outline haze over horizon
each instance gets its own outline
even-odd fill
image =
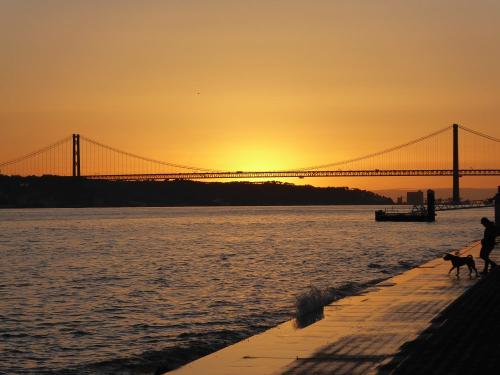
[[[110,145],[156,159],[222,170],[281,170],[328,163],[364,155],[414,139],[456,122],[499,138],[500,54],[500,3],[495,1],[334,1],[212,1],[139,1],[0,1],[0,40],[2,61],[0,71],[0,161],[8,160],[39,148],[73,133],[80,133]],[[374,190],[393,188],[450,188],[452,178],[382,178],[288,179],[287,181],[322,186],[346,186]],[[462,187],[494,187],[500,184],[499,177],[462,178]]]

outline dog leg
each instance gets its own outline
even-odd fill
[[[448,274],[452,273],[450,272],[455,268],[453,265],[452,268],[449,270]]]
[[[472,278],[472,271],[476,268],[474,268],[470,265],[468,265],[469,271],[469,277]],[[477,274],[477,271],[476,272]]]

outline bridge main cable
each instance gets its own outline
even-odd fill
[[[156,164],[171,167],[188,170],[194,171],[205,172],[221,172],[220,170],[204,168],[197,167],[184,165],[162,161],[142,156],[125,151],[109,146],[89,138],[82,135],[81,139],[86,141],[96,146],[98,146],[113,152],[129,157]]]
[[[434,132],[411,141],[379,151],[362,156],[351,159],[348,159],[337,162],[326,164],[301,168],[297,168],[296,170],[314,170],[323,168],[327,168],[352,163],[375,157],[395,151],[396,151],[405,147],[410,146],[428,139],[450,130],[453,126],[448,126],[446,127]]]
[[[4,162],[0,163],[0,168],[3,167],[20,162],[25,160],[39,155],[43,153],[51,150],[65,143],[70,141],[72,137],[68,136],[64,138],[45,147],[24,155]]]
[[[461,125],[458,125],[459,128],[470,133],[484,138],[495,142],[500,142],[500,139],[494,137],[480,132],[466,127]]]

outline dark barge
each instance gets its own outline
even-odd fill
[[[390,210],[379,210],[375,211],[375,220],[378,221],[406,222],[434,222],[436,214],[435,211],[435,196],[433,190],[427,190],[427,207],[415,206],[411,211],[407,212],[398,211]]]

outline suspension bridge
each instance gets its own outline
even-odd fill
[[[79,134],[73,134],[43,148],[16,158],[0,163],[0,175],[36,176],[49,175],[83,177],[90,179],[123,180],[220,179],[277,178],[346,177],[423,176],[448,176],[452,178],[454,203],[460,203],[459,178],[469,176],[500,176],[500,139],[457,124],[453,124],[430,134],[396,146],[354,158],[318,165],[285,170],[263,171],[228,171],[192,166],[157,160],[118,149]]]

